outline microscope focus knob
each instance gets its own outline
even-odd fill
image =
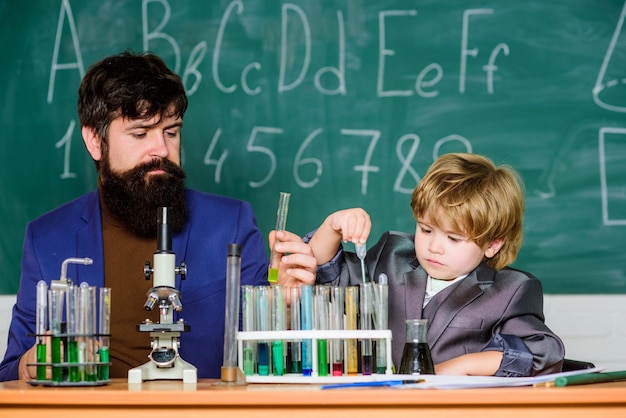
[[[181,278],[181,280],[185,280],[187,271],[187,269],[185,261],[181,261],[181,262],[179,267],[174,270],[176,270],[175,273],[179,274]]]
[[[149,261],[146,261],[144,267],[144,275],[146,280],[150,280],[153,270]]]

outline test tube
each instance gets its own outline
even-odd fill
[[[315,287],[315,297],[314,301],[315,317],[314,315],[315,323],[314,329],[324,331],[329,329],[329,300],[330,290],[329,286],[319,285]],[[328,376],[328,351],[327,340],[323,338],[319,338],[317,341],[318,365],[318,376]]]
[[[232,243],[227,246],[226,286],[226,302],[225,311],[223,359],[222,376],[222,381],[236,381],[236,373],[233,373],[237,366],[237,347],[236,336],[239,326],[239,292],[241,269],[241,245]]]
[[[369,282],[360,284],[360,329],[365,330],[372,330],[372,312],[374,304],[373,297],[373,289],[371,281]],[[362,375],[372,375],[373,358],[372,340],[369,338],[365,338],[361,340],[361,369]]]
[[[312,285],[301,285],[301,324],[302,330],[313,330],[313,308]],[[312,376],[312,339],[304,339],[302,342],[302,374],[305,376]]]
[[[295,286],[290,288],[290,330],[301,330],[301,312],[300,308],[301,302],[301,296],[300,294],[301,288]],[[302,373],[302,359],[301,340],[292,340],[290,343],[291,365],[291,373]]]
[[[374,287],[375,299],[374,318],[375,328],[378,330],[384,330],[388,328],[388,278],[383,272],[379,277],[378,282]],[[385,374],[387,368],[386,343],[386,339],[380,339],[376,341],[376,374]]]
[[[344,299],[345,292],[343,287],[332,286],[331,291],[330,328],[334,330],[343,330],[344,304],[345,304]],[[343,340],[339,339],[333,339],[331,343],[331,368],[333,376],[342,376],[344,367],[344,355]]]
[[[284,289],[282,285],[275,285],[271,287],[272,291],[272,329],[276,331],[282,331],[286,329],[286,306],[284,296]],[[282,376],[285,372],[285,359],[284,340],[272,340],[272,366],[273,375]]]
[[[63,371],[60,365],[62,359],[61,344],[61,325],[64,305],[63,300],[64,293],[62,290],[54,289],[50,289],[48,292],[49,326],[51,334],[51,352],[52,374],[52,381],[57,382],[61,382],[63,377]]]
[[[98,352],[99,357],[98,376],[98,381],[105,381],[109,380],[109,355],[110,333],[111,298],[111,288],[104,287],[100,289],[99,302],[99,338],[100,342]]]
[[[90,287],[88,283],[84,282],[80,283],[79,308],[79,331],[81,335],[78,346],[79,362],[83,364],[82,370],[84,375],[83,380],[91,382],[97,380],[97,373],[94,364],[95,346],[94,342],[95,334],[95,287]]]
[[[241,286],[242,292],[242,331],[254,331],[256,327],[255,324],[255,288],[251,285]],[[245,375],[254,375],[255,371],[256,344],[254,341],[244,340],[243,343],[243,370]]]
[[[279,199],[275,231],[285,231],[290,193],[285,192],[281,192]],[[278,280],[278,275],[280,260],[280,254],[275,251],[272,245],[270,256],[270,264],[268,272],[268,281],[275,284]],[[275,243],[278,241],[276,237]]]
[[[66,320],[67,342],[66,353],[67,351],[67,362],[71,364],[77,364],[74,366],[69,366],[69,382],[79,382],[81,378],[78,365],[79,361],[78,346],[78,329],[77,306],[78,294],[76,286],[71,282],[69,281],[66,292]]]
[[[359,294],[359,289],[355,286],[350,286],[345,288],[345,313],[346,317],[345,322],[345,326],[347,330],[357,330],[357,317]],[[347,339],[345,342],[346,346],[347,366],[347,375],[358,375],[358,360],[357,339]]]
[[[48,288],[47,284],[44,280],[40,280],[37,285],[36,304],[37,309],[36,316],[36,330],[37,352],[36,380],[47,380],[47,367],[45,364],[47,361],[47,355],[45,339],[45,334],[47,330],[47,310]]]
[[[271,312],[270,308],[271,304],[271,286],[258,286],[256,289],[256,304],[257,308],[256,312],[257,326],[257,331],[271,331]],[[263,339],[257,342],[258,364],[258,375],[265,376],[269,375],[270,367],[269,343]]]

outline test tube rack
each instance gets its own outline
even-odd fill
[[[297,330],[275,331],[239,331],[236,336],[238,347],[238,367],[243,370],[243,341],[273,341],[277,340],[292,341],[312,340],[312,371],[311,376],[304,376],[300,374],[287,373],[281,376],[271,375],[246,375],[246,383],[302,383],[317,384],[363,382],[389,379],[389,375],[393,374],[391,354],[391,346],[392,332],[388,329],[383,330]],[[317,340],[328,339],[358,339],[385,340],[386,348],[386,369],[385,374],[328,376],[319,376],[318,369],[318,363]]]
[[[80,361],[73,362],[68,361],[68,349],[72,349],[69,342],[73,340],[79,340],[94,351],[96,359],[98,356],[96,351],[97,344],[97,340],[103,337],[110,337],[110,334],[67,334],[66,333],[53,336],[49,334],[35,336],[48,337],[58,339],[63,352],[61,355],[62,361],[58,362],[38,362],[26,364],[29,366],[34,366],[38,368],[44,368],[52,373],[50,378],[29,380],[28,383],[34,386],[100,386],[109,384],[108,371],[111,363],[107,361]]]

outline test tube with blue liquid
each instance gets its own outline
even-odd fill
[[[296,331],[301,329],[301,287],[293,287],[289,288],[290,292],[290,329]],[[292,340],[290,343],[291,365],[291,373],[302,373],[302,359],[301,340]]]
[[[313,330],[313,289],[311,285],[301,285],[301,326],[302,330]],[[303,376],[312,376],[312,339],[304,339],[302,342],[302,372]]]
[[[284,286],[279,284],[271,287],[272,291],[272,330],[277,331],[282,331],[286,330],[286,305],[284,295]],[[272,340],[272,366],[273,375],[282,376],[285,372],[285,359],[284,340]]]
[[[110,335],[111,296],[111,289],[106,287],[100,288],[99,303],[99,340],[98,355],[99,363],[98,370],[98,380],[103,381],[109,380],[109,357]]]
[[[257,331],[271,331],[271,286],[256,286],[256,301]],[[257,351],[258,357],[257,362],[258,370],[258,374],[262,376],[267,376],[270,372],[270,350],[268,341],[260,340],[257,344]]]
[[[331,288],[330,319],[330,328],[334,330],[344,330],[344,299],[345,292],[343,287],[334,286]],[[344,369],[344,353],[343,340],[339,339],[333,339],[331,342],[331,352],[332,376],[342,376]]]
[[[320,285],[315,286],[314,305],[314,310],[315,314],[314,318],[315,322],[314,328],[317,330],[324,331],[329,329],[329,300],[330,290],[329,286]],[[327,339],[321,338],[317,340],[318,368],[318,376],[328,376],[328,348]]]
[[[45,334],[47,330],[48,290],[47,284],[44,280],[40,280],[37,285],[36,304],[37,311],[36,314],[36,330],[37,352],[37,356],[36,379],[42,381],[47,379],[47,366],[44,364],[47,363],[47,349],[45,339]]]
[[[255,322],[255,312],[256,308],[255,299],[255,287],[252,285],[241,285],[242,297],[242,331],[255,331],[256,327]],[[243,342],[243,368],[244,374],[249,376],[254,375],[255,371],[256,355],[256,345],[255,341],[245,340]]]
[[[286,222],[287,218],[290,193],[285,192],[281,192],[279,199],[275,231],[284,231],[286,227]],[[274,246],[272,246],[270,254],[270,263],[268,271],[268,281],[275,284],[278,280],[278,274],[280,262],[280,253],[278,253],[274,250]],[[277,237],[274,243],[278,242]]]
[[[371,281],[366,283],[361,283],[360,286],[361,293],[360,294],[360,329],[365,330],[372,330],[372,313],[374,305],[373,294],[373,289]],[[361,340],[361,369],[362,375],[372,375],[373,357],[373,343],[371,339],[367,338]]]

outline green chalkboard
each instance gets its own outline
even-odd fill
[[[414,230],[409,204],[410,192],[436,156],[450,151],[472,151],[518,168],[526,183],[525,245],[514,266],[531,271],[542,280],[547,294],[626,293],[626,32],[623,0],[363,1],[246,0],[236,1],[178,0],[31,0],[0,2],[0,104],[0,293],[11,294],[17,291],[24,226],[29,220],[95,187],[96,173],[81,140],[76,114],[76,92],[82,75],[91,63],[123,50],[150,50],[162,56],[183,79],[191,101],[183,133],[183,159],[190,187],[248,200],[253,204],[264,235],[273,228],[279,191],[292,192],[287,228],[302,235],[318,225],[330,211],[359,205],[370,211],[375,225],[370,244],[385,230]]]

